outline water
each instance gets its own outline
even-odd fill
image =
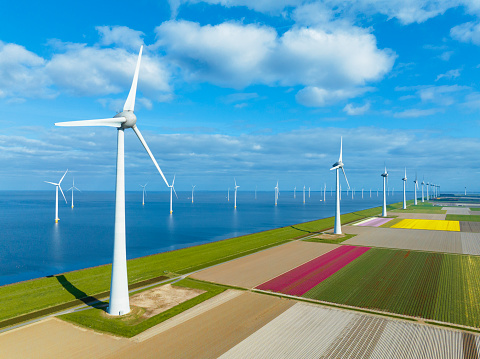
[[[55,190],[49,191],[0,191],[0,285],[36,278],[103,264],[111,263],[113,254],[114,192],[75,192],[75,209],[64,202],[59,202],[59,224],[54,223]],[[228,203],[226,192],[205,192],[197,191],[194,198],[195,203],[191,203],[191,192],[178,192],[179,199],[174,198],[173,215],[169,215],[169,192],[148,193],[144,207],[141,203],[142,192],[126,192],[127,258],[133,258],[275,228],[327,217],[334,215],[334,197],[327,191],[326,202],[321,201],[324,193],[312,192],[310,197],[306,193],[306,204],[302,203],[302,193],[298,192],[295,200],[292,192],[281,192],[277,207],[274,206],[274,192],[259,192],[255,201],[254,192],[238,191],[237,210],[233,209],[233,190]],[[344,192],[342,196],[341,212],[346,213],[382,205],[382,193],[372,192],[372,199],[366,190],[363,200],[357,190],[354,200]],[[403,194],[398,192],[386,198],[388,203],[400,202]],[[408,198],[413,198],[413,193],[407,193]]]

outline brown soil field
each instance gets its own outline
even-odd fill
[[[322,234],[318,234],[320,235],[313,236],[313,238],[324,239],[333,240],[345,237],[345,234],[338,234],[328,233],[324,233]]]
[[[201,358],[216,358],[246,338],[294,305],[294,301],[250,292],[246,292],[237,297],[149,339],[138,343],[131,341],[131,345],[112,354],[106,358]]]
[[[114,353],[130,344],[128,339],[119,338],[94,332],[94,331],[84,329],[54,318],[50,318],[45,320],[0,334],[0,357],[3,359],[24,359],[33,358],[37,359],[68,358],[101,358]]]
[[[175,286],[168,284],[144,291],[135,295],[130,298],[130,305],[137,306],[146,309],[146,311],[143,316],[147,318],[154,316],[175,306],[199,295],[206,291]]]
[[[192,278],[218,283],[247,288],[252,288],[279,275],[338,247],[338,245],[298,241],[294,241],[283,245],[260,252],[225,263],[203,270],[192,275]]]
[[[394,215],[399,217],[397,218],[408,219],[418,219],[437,220],[445,220],[446,216],[446,214],[437,214],[417,213],[404,213],[392,212],[389,214]]]

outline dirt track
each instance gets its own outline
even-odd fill
[[[295,241],[257,253],[195,273],[192,277],[197,279],[247,288],[252,288],[283,273],[332,250],[338,247],[338,245],[332,244],[324,244],[299,241]]]

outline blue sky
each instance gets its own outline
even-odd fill
[[[480,190],[477,179],[479,171],[480,55],[480,3],[476,0],[354,0],[350,1],[258,0],[139,0],[134,3],[123,1],[111,2],[9,2],[2,5],[0,39],[0,103],[2,107],[0,138],[0,189],[50,189],[42,180],[55,181],[69,167],[68,183],[74,175],[78,187],[89,190],[114,190],[116,132],[111,128],[54,128],[54,122],[111,117],[121,108],[128,94],[140,45],[145,46],[139,78],[136,111],[139,127],[168,179],[177,174],[176,189],[185,190],[196,184],[198,190],[222,190],[232,186],[234,176],[244,190],[273,190],[277,178],[283,191],[306,185],[314,189],[333,185],[334,175],[328,170],[337,159],[341,134],[344,138],[344,163],[351,185],[357,189],[380,188],[384,161],[390,171],[390,185],[400,190],[405,165],[409,181],[417,177],[442,185],[443,190]],[[165,185],[131,130],[126,136],[126,165],[127,189],[140,190],[139,183],[149,182],[150,190],[166,190]]]

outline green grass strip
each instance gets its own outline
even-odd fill
[[[480,208],[476,207],[472,207],[474,208],[470,208],[470,211],[480,211]]]
[[[446,220],[457,221],[477,222],[480,222],[480,215],[463,215],[453,214],[449,214],[446,216]]]
[[[266,249],[289,241],[332,228],[334,224],[334,217],[322,219],[261,232],[191,247],[129,260],[127,261],[129,285],[164,275],[184,274]],[[48,308],[108,291],[110,286],[111,265],[104,265],[63,274],[63,284],[58,280],[58,276],[46,277],[0,287],[0,297],[2,301],[2,309],[0,313],[0,321]],[[379,214],[382,209],[379,207],[341,215],[342,224],[348,223]],[[401,207],[401,203],[388,205],[392,209]]]
[[[336,239],[326,239],[314,238],[310,238],[303,240],[306,242],[315,242],[322,243],[335,244],[339,244],[351,238],[356,236],[356,234],[345,234],[344,237],[343,237]]]
[[[102,308],[94,308],[82,311],[67,314],[59,316],[60,319],[88,328],[103,332],[107,332],[116,335],[130,338],[156,325],[221,293],[227,289],[222,286],[204,282],[193,281],[189,279],[185,279],[174,284],[176,286],[204,290],[206,292],[157,315],[147,319],[141,317],[144,312],[141,308],[132,309],[132,312],[124,316],[118,317],[113,317],[107,316]]]

